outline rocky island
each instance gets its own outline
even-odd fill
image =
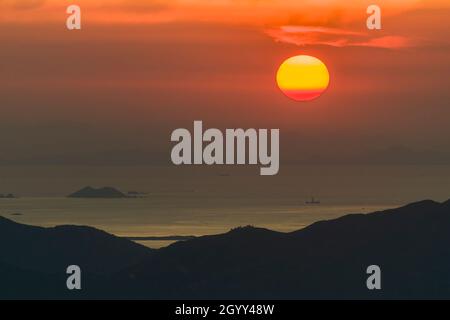
[[[112,187],[92,188],[94,187],[87,186],[67,196],[70,198],[128,198],[130,197],[120,191]]]

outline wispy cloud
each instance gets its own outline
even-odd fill
[[[316,33],[332,35],[338,35],[357,36],[364,35],[364,33],[349,30],[319,26],[304,26],[292,25],[288,25],[286,26],[281,26],[279,29],[284,32],[289,33]]]
[[[336,47],[346,47],[350,46],[371,47],[395,49],[410,47],[414,45],[411,39],[401,36],[391,36],[373,37],[366,32],[362,32],[336,28],[317,26],[298,26],[289,25],[266,29],[265,33],[277,42],[292,44],[299,46],[318,45],[324,45]]]
[[[381,37],[373,38],[363,42],[356,42],[350,45],[357,46],[373,47],[384,48],[396,49],[415,46],[417,44],[408,38],[400,36],[385,36]]]

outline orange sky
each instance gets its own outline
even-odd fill
[[[102,25],[159,24],[189,22],[219,23],[229,25],[236,25],[257,27],[276,41],[300,45],[323,44],[341,46],[347,45],[396,48],[418,45],[417,39],[405,35],[388,32],[382,35],[368,35],[364,22],[367,16],[364,10],[374,1],[368,0],[339,1],[335,0],[215,0],[81,0],[75,2],[60,0],[1,0],[0,5],[0,24],[64,24],[66,6],[73,3],[81,5],[84,26]],[[449,8],[450,2],[441,0],[383,0],[376,3],[382,7],[383,17],[388,19],[415,10],[427,10]],[[420,24],[436,24],[435,20],[424,20]],[[310,29],[309,32],[301,32],[305,27]]]
[[[171,21],[211,21],[238,24],[261,25],[276,25],[300,23],[328,25],[338,22],[345,23],[360,20],[362,11],[375,1],[367,0],[356,0],[350,1],[328,0],[202,0],[81,0],[75,1],[53,0],[0,0],[1,15],[2,21],[19,22],[34,22],[59,21],[61,9],[72,3],[80,5],[85,11],[87,21],[94,23],[157,23]],[[440,0],[382,0],[374,2],[382,7],[386,16],[418,8],[423,9],[449,7],[448,1]]]
[[[293,1],[249,0],[167,1],[85,0],[75,1],[53,0],[0,0],[0,109],[0,142],[4,149],[0,157],[0,163],[100,162],[115,159],[126,162],[167,159],[169,144],[167,139],[174,128],[190,126],[193,120],[204,120],[204,126],[281,128],[282,158],[286,161],[307,161],[312,158],[333,161],[389,161],[410,161],[412,153],[425,162],[450,162],[450,99],[448,74],[450,74],[449,9],[445,1],[378,1],[383,11],[383,31],[368,31],[365,26],[365,6],[373,1]],[[299,105],[282,95],[274,81],[278,65],[287,58],[299,54],[315,55],[326,64],[330,73],[330,85],[324,95],[307,105]],[[73,2],[82,6],[83,30],[71,32],[65,29],[65,7]],[[384,155],[392,146],[398,154],[394,157]]]

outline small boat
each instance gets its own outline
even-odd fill
[[[311,197],[311,200],[305,201],[305,204],[320,204],[320,201],[315,199],[314,197]]]

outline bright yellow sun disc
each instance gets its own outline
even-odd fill
[[[329,83],[329,76],[328,69],[322,61],[314,57],[305,55],[299,55],[286,59],[281,65],[278,70],[276,78],[278,86],[285,95],[294,100],[299,101],[307,101],[312,100],[320,96],[326,89]]]

